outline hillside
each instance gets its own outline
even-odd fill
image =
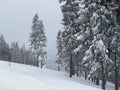
[[[41,69],[36,67],[23,65],[12,63],[12,64],[9,68],[9,64],[5,62],[0,62],[0,86],[1,90],[101,90],[99,89],[85,85],[81,84],[75,80],[73,79],[75,78],[71,79],[67,76],[67,74],[60,72],[54,71],[47,69]]]

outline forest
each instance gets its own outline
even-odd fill
[[[107,82],[112,82],[115,86],[114,90],[119,90],[120,84],[120,0],[59,0],[60,7],[62,14],[63,15],[61,19],[62,28],[63,29],[58,31],[56,39],[56,43],[57,47],[55,47],[57,50],[55,63],[59,67],[55,68],[59,71],[64,71],[68,73],[70,78],[75,77],[73,76],[80,77],[84,77],[84,79],[90,81],[96,85],[101,85],[102,90],[106,90],[106,86]],[[40,20],[39,17],[38,13],[36,13],[31,22],[32,22],[31,28],[31,32],[29,35],[29,39],[30,45],[26,48],[24,44],[21,48],[18,42],[14,41],[9,45],[6,41],[3,35],[0,35],[0,60],[9,62],[9,66],[11,66],[11,62],[19,63],[21,64],[30,65],[42,68],[45,67],[46,63],[47,56],[47,52],[45,48],[47,47],[47,38],[46,34],[44,30],[44,26],[43,21],[45,20]]]
[[[63,14],[62,22],[64,30],[62,30],[58,32],[57,41],[57,47],[58,51],[57,56],[58,70],[60,70],[60,67],[64,66],[66,71],[69,72],[69,76],[71,77],[75,75],[80,76],[84,76],[85,79],[90,80],[96,84],[97,85],[101,84],[100,83],[100,79],[102,82],[102,89],[105,90],[105,86],[107,81],[113,82],[115,85],[115,90],[117,90],[120,85],[120,34],[120,1],[118,0],[60,0],[61,6],[61,10]]]

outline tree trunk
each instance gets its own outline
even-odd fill
[[[118,79],[119,81],[118,74],[118,69],[117,64],[117,60],[116,51],[115,53],[115,90],[118,90]]]
[[[39,55],[37,55],[37,67],[39,67],[39,59],[38,61]]]
[[[93,77],[93,81],[95,84],[96,80],[96,76]]]
[[[96,78],[96,85],[99,85],[100,84],[99,79],[99,73],[100,69],[98,72],[98,74]]]
[[[99,85],[99,77],[97,77],[96,80],[96,85]]]
[[[78,51],[76,56],[77,64],[77,71],[76,72],[78,78],[79,75],[79,66],[78,55]],[[76,46],[76,48],[77,48],[77,47]]]
[[[60,71],[60,67],[58,63],[58,71]]]
[[[72,63],[73,65],[72,60],[72,54],[70,54],[70,77],[72,77],[73,73],[73,66]],[[70,53],[71,53],[71,52],[70,51]]]
[[[87,74],[85,70],[85,80],[87,80]]]
[[[43,66],[43,64],[41,60],[41,69]]]
[[[94,82],[93,76],[91,79],[92,82]]]
[[[106,80],[105,79],[105,75],[104,68],[103,61],[101,61],[101,68],[102,80],[102,89],[105,90]]]
[[[79,75],[78,68],[78,64],[77,67],[77,78]]]
[[[11,54],[9,57],[9,66],[11,66]]]
[[[75,70],[73,62],[72,63],[72,73],[73,77],[75,74]]]

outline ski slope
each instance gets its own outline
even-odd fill
[[[36,67],[23,65],[12,63],[10,67],[9,68],[9,63],[7,62],[1,62],[0,60],[0,90],[101,90],[99,89],[85,85],[79,83],[74,81],[74,80],[69,78],[67,75],[67,74],[60,72],[54,71],[47,69],[41,69]]]

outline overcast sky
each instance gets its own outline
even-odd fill
[[[48,53],[48,58],[55,58],[56,52],[56,37],[58,30],[60,30],[62,28],[61,21],[62,15],[60,10],[60,6],[58,2],[58,0],[0,0],[0,34],[3,34],[6,40],[9,44],[14,41],[18,41],[21,47],[24,43],[28,49],[29,43],[29,35],[31,31],[32,20],[34,15],[37,13],[39,14],[40,19],[42,19],[44,24],[45,28],[46,35],[48,39],[48,45],[47,49]]]

